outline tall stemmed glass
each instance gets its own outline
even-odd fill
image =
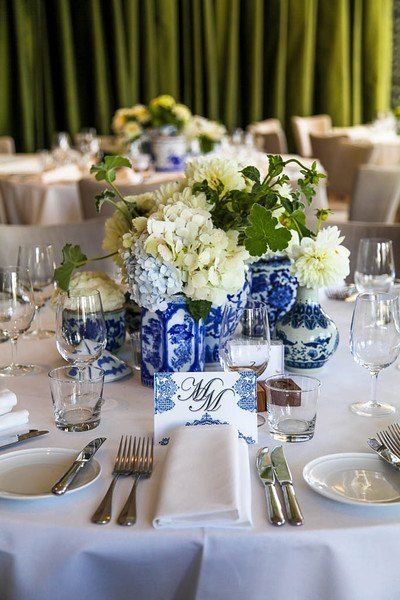
[[[224,311],[221,327],[219,351],[220,362],[225,371],[243,371],[250,370],[256,373],[257,377],[261,375],[267,367],[270,355],[270,334],[267,309],[265,304],[249,302],[245,309],[237,327],[236,323],[237,315],[236,308],[226,305]],[[265,419],[262,415],[258,415],[258,425],[265,423]]]
[[[398,358],[400,351],[400,301],[398,295],[393,293],[376,293],[359,295],[356,301],[351,324],[350,341],[350,346],[353,356],[357,363],[368,369],[371,375],[371,399],[366,402],[358,402],[351,405],[351,410],[359,415],[376,417],[385,416],[395,412],[395,408],[391,404],[378,402],[376,392],[378,374],[383,369],[388,367]]]
[[[391,240],[380,239],[376,238],[362,238],[359,243],[357,258],[357,264],[355,274],[355,285],[359,293],[388,292],[391,290],[395,277],[395,270],[393,254],[393,245]]]
[[[59,298],[56,311],[56,345],[59,352],[64,359],[78,368],[78,373],[100,357],[107,343],[106,327],[100,294],[97,290],[86,295],[74,295],[70,293],[62,294]]]
[[[0,367],[0,376],[16,376],[28,374],[34,372],[34,366],[30,365],[21,365],[16,363],[17,340],[20,335],[29,329],[35,313],[35,307],[32,286],[29,277],[28,271],[14,266],[0,268],[0,332],[4,333],[9,339],[11,343],[12,353],[11,364]]]
[[[34,296],[36,312],[36,328],[26,333],[24,337],[36,339],[44,339],[54,336],[54,331],[48,330],[44,330],[41,325],[41,315],[40,311],[51,296],[54,290],[54,271],[56,266],[52,244],[38,244],[36,245],[22,245],[19,247],[18,260],[18,267],[28,269],[34,292]]]

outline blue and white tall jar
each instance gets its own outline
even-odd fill
[[[291,308],[295,302],[298,284],[296,278],[290,274],[290,269],[291,261],[286,255],[279,255],[266,259],[261,259],[250,266],[251,272],[251,300],[257,302],[267,304],[270,329],[273,331],[276,321],[284,316]]]
[[[338,330],[334,322],[325,312],[320,305],[317,290],[299,286],[296,300],[291,310],[276,323],[275,336],[283,342],[285,351],[285,367],[288,371],[305,374],[318,373],[337,349],[339,338]]]
[[[175,135],[159,135],[152,138],[152,151],[154,158],[156,171],[163,172],[173,172],[184,171],[186,163],[187,153],[187,141],[183,136]]]
[[[203,371],[205,364],[205,325],[203,320],[196,321],[189,312],[184,297],[178,295],[169,303],[165,311],[158,310],[154,312],[145,308],[141,310],[141,379],[143,384],[147,386],[153,386],[153,377],[155,372],[174,372]]]

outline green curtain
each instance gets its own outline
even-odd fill
[[[290,116],[325,112],[330,114],[335,125],[347,125],[372,120],[377,112],[390,107],[392,48],[392,0],[0,0],[0,134],[14,135],[19,150],[29,151],[49,145],[55,130],[67,130],[73,134],[83,127],[94,126],[102,133],[108,133],[113,112],[119,107],[148,101],[157,94],[170,93],[189,106],[193,111],[222,121],[230,128],[268,117],[278,117],[289,130]]]

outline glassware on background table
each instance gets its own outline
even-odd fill
[[[56,428],[71,432],[79,432],[91,430],[98,426],[100,422],[100,416],[103,400],[104,370],[91,366],[81,369],[78,377],[78,368],[66,366],[51,370],[48,374],[49,378]]]
[[[393,245],[391,240],[372,238],[362,238],[359,243],[355,276],[355,285],[359,293],[388,292],[391,290],[395,277],[395,270],[393,254]]]
[[[100,357],[107,343],[106,327],[100,294],[97,290],[87,295],[73,295],[69,293],[63,294],[58,299],[56,311],[56,345],[59,352],[64,359],[75,366],[80,370]]]
[[[65,151],[70,149],[71,147],[71,140],[70,135],[66,132],[56,132],[54,135],[52,149],[55,150],[60,149]]]
[[[16,376],[28,374],[34,372],[35,367],[32,365],[21,365],[16,363],[17,340],[20,335],[28,330],[35,315],[35,306],[32,286],[29,277],[28,271],[14,266],[0,268],[0,331],[6,335],[10,339],[12,351],[10,364],[5,366],[0,366],[0,376]]]
[[[400,352],[400,300],[397,294],[391,293],[377,293],[373,294],[360,294],[356,301],[351,324],[350,337],[350,348],[356,362],[366,368],[371,373],[371,399],[366,402],[357,402],[350,405],[351,410],[359,415],[377,417],[390,415],[395,412],[395,407],[387,403],[381,403],[377,401],[377,377],[381,370],[386,368],[396,361]]]
[[[41,310],[52,295],[54,288],[54,272],[56,265],[53,248],[51,244],[40,244],[36,245],[20,245],[18,255],[18,266],[22,269],[28,269],[34,293],[34,297],[36,312],[36,328],[26,333],[23,337],[38,339],[44,339],[54,336],[54,331],[43,329],[41,323]]]
[[[141,336],[140,331],[133,331],[130,336],[133,355],[133,368],[139,372],[141,368]]]
[[[219,351],[220,362],[225,371],[242,371],[251,370],[259,377],[267,367],[270,355],[270,334],[267,309],[266,304],[249,302],[246,307],[238,325],[235,328],[237,313],[235,307],[228,305],[224,309],[221,327]],[[262,415],[258,415],[258,426],[265,424],[265,419]]]
[[[284,442],[298,442],[311,440],[314,436],[318,401],[321,383],[316,377],[291,374],[283,374],[270,377],[264,382],[267,398],[267,415],[270,434],[274,439]]]

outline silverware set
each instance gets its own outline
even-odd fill
[[[387,462],[391,465],[397,468],[400,468],[400,427],[399,423],[392,423],[388,428],[377,433],[375,438],[368,439],[367,444]]]
[[[111,521],[112,513],[112,501],[114,489],[117,481],[119,477],[127,477],[132,476],[134,481],[128,498],[117,520],[118,524],[128,526],[135,525],[137,516],[136,505],[136,492],[139,480],[142,478],[148,478],[151,476],[153,467],[153,439],[149,437],[134,437],[132,441],[132,436],[122,436],[119,446],[112,473],[113,478],[107,492],[99,506],[91,518],[92,522],[98,524],[105,524]]]
[[[283,512],[281,502],[276,487],[276,481],[278,481],[282,492],[287,518],[290,524],[295,526],[302,525],[304,521],[295,493],[291,474],[282,446],[277,446],[270,453],[268,447],[260,448],[257,454],[256,461],[256,465],[259,476],[264,486],[266,495],[269,521],[276,526],[280,526],[285,524],[285,517]]]

